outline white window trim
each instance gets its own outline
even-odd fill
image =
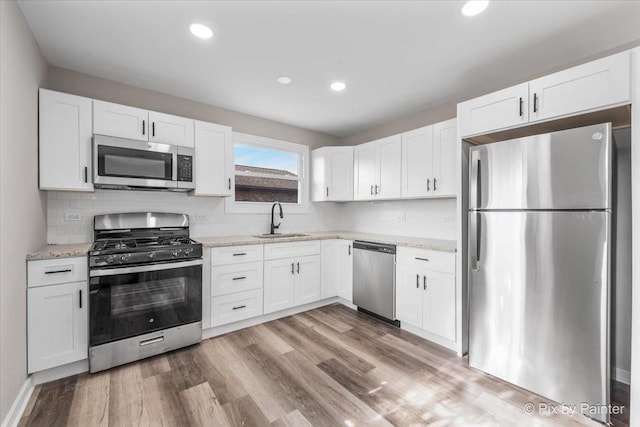
[[[255,146],[268,149],[293,152],[299,155],[298,171],[301,185],[299,199],[301,203],[295,204],[283,204],[283,208],[285,215],[288,213],[300,214],[309,212],[309,188],[310,166],[310,153],[307,145],[237,132],[232,132],[232,140],[234,148],[236,143]],[[267,202],[236,202],[235,197],[235,181],[232,186],[232,195],[225,198],[225,213],[270,213],[272,204]],[[234,160],[234,182],[235,180],[235,158]]]

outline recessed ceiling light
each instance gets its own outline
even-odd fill
[[[474,16],[479,14],[487,8],[489,4],[489,0],[468,0],[464,5],[461,11],[463,15],[468,16]]]
[[[201,24],[195,23],[190,26],[190,32],[197,37],[204,39],[210,39],[213,35],[212,31],[208,26]]]
[[[293,80],[289,77],[285,76],[279,76],[277,80],[279,84],[287,85],[291,83],[292,81]]]
[[[338,81],[336,82],[331,83],[330,88],[335,91],[341,91],[345,89],[346,88],[346,84]]]

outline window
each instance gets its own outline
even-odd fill
[[[308,204],[308,175],[305,170],[308,166],[309,150],[306,145],[292,143],[233,132],[235,167],[235,191],[233,196],[226,199],[225,208],[226,212],[267,212],[274,202],[281,202],[288,212],[306,212]]]

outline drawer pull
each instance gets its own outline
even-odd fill
[[[234,277],[232,280],[236,281],[237,280],[245,280],[246,278],[246,276],[242,276],[238,277]]]
[[[150,345],[153,344],[161,342],[165,341],[164,340],[164,336],[160,336],[160,337],[153,338],[141,341],[140,341],[139,345],[142,346]]]
[[[47,271],[46,270],[44,274],[52,274],[65,273],[72,272],[72,269],[65,269],[63,270],[59,270]]]
[[[241,253],[234,253],[233,256],[244,256],[248,254],[245,252]]]
[[[236,310],[246,308],[246,305],[242,305],[234,307],[233,306],[232,310]]]
[[[430,261],[430,260],[426,258],[416,257],[415,258],[416,260],[427,261],[427,262]]]

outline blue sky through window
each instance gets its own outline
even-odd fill
[[[298,176],[298,154],[284,151],[280,151],[246,145],[235,144],[235,164],[256,167],[286,170]]]

